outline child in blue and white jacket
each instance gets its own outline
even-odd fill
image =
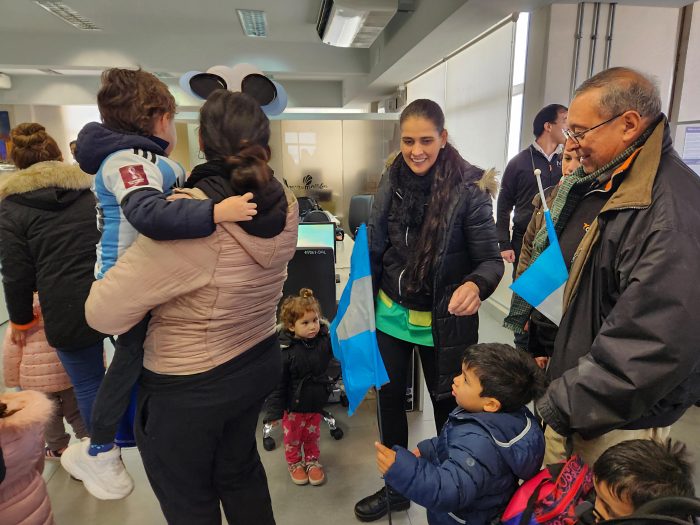
[[[257,213],[254,195],[249,193],[224,199],[193,200],[171,197],[173,189],[184,185],[185,171],[182,166],[168,157],[176,145],[175,100],[164,83],[147,71],[112,68],[103,73],[97,103],[103,123],[89,123],[79,133],[75,157],[83,171],[95,176],[93,190],[97,199],[97,225],[102,235],[97,247],[95,278],[100,280],[132,244],[139,233],[160,241],[208,237],[220,222],[252,220]],[[96,393],[94,380],[77,382],[91,383],[89,395],[94,396],[89,440],[71,445],[61,457],[62,466],[75,478],[81,480],[88,491],[99,499],[121,499],[133,491],[133,481],[124,468],[119,449],[114,443],[118,427],[132,399],[132,390],[142,371],[143,345],[150,318],[148,314],[143,320],[116,339],[114,357]],[[97,361],[90,359],[79,370],[81,374],[94,378],[103,364],[101,356]],[[129,433],[133,425],[126,424]]]
[[[376,442],[378,467],[388,485],[406,497],[427,508],[429,525],[486,525],[501,514],[517,487],[519,479],[529,479],[540,470],[544,453],[544,438],[541,428],[530,411],[524,406],[544,391],[545,382],[543,373],[527,353],[502,344],[477,344],[467,349],[463,358],[462,373],[454,378],[452,390],[458,406],[450,415],[439,436],[420,442],[413,452],[397,446],[392,450]]]

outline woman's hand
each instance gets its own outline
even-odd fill
[[[463,316],[472,315],[476,313],[481,305],[481,301],[479,297],[479,288],[475,283],[468,281],[455,290],[448,306],[448,312],[457,316]]]
[[[21,330],[14,327],[15,326],[10,326],[10,334],[11,342],[16,345],[23,349],[26,345],[26,331]]]

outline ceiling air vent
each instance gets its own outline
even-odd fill
[[[58,1],[35,0],[35,3],[52,14],[56,16],[65,22],[81,30],[90,31],[101,31],[102,29],[93,22],[62,2]]]
[[[369,48],[396,13],[398,9],[398,0],[323,0],[317,22],[317,32],[323,42],[327,44],[339,47],[350,47]]]
[[[237,10],[241,25],[246,36],[253,37],[268,37],[267,28],[266,12],[259,10],[247,10],[237,9]]]

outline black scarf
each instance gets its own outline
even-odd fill
[[[393,163],[391,167],[392,187],[402,201],[398,211],[398,218],[402,228],[418,228],[422,225],[430,200],[434,173],[438,163],[437,160],[425,175],[417,175],[410,169],[400,154]]]

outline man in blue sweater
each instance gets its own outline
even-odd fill
[[[420,442],[413,453],[399,446],[390,449],[376,442],[378,467],[388,485],[406,497],[427,508],[429,525],[457,524],[487,525],[502,512],[518,485],[518,479],[529,479],[539,471],[544,453],[544,436],[534,417],[524,405],[544,391],[544,375],[527,353],[504,344],[475,344],[466,350],[462,365],[462,374],[454,378],[453,390],[458,406],[450,415],[439,436]]]

